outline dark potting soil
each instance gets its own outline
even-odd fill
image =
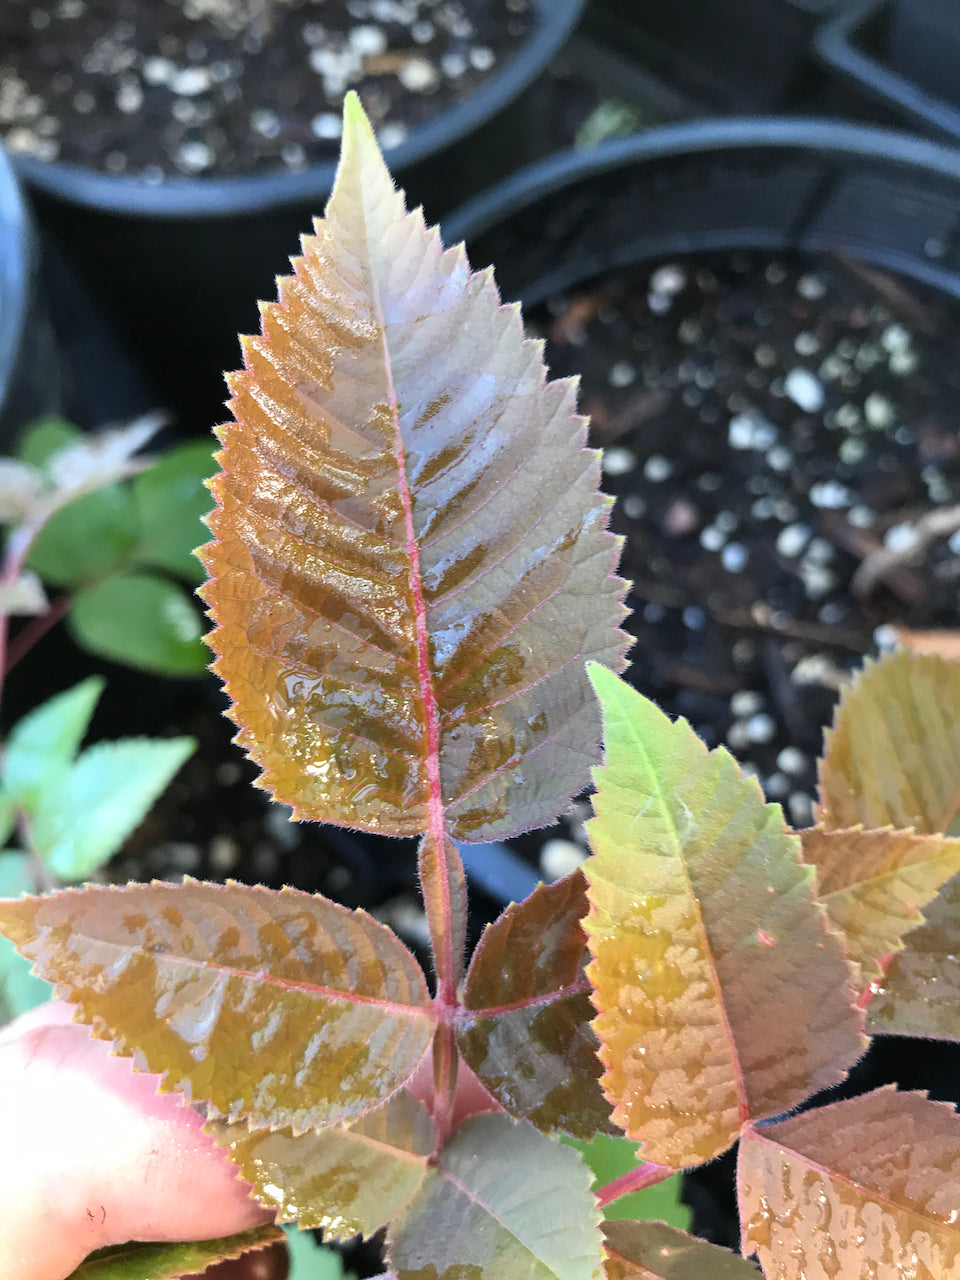
[[[346,89],[358,89],[384,149],[398,145],[412,129],[466,97],[510,58],[535,23],[531,0],[5,0],[0,10],[0,136],[8,150],[161,183],[165,176],[252,174],[266,170],[297,170],[338,155],[341,105]]]
[[[528,326],[545,334],[552,375],[581,374],[581,409],[592,416],[592,442],[604,448],[604,485],[617,499],[611,524],[625,539],[621,572],[633,581],[631,681],[673,716],[684,715],[709,745],[725,744],[796,826],[809,825],[822,735],[850,672],[893,641],[893,624],[936,628],[960,625],[960,374],[955,357],[960,308],[944,296],[886,273],[845,261],[751,254],[676,260],[595,282],[540,309]],[[880,1037],[846,1082],[820,1102],[895,1082],[956,1103],[959,1047]],[[694,1230],[715,1242],[738,1247],[733,1152],[685,1178],[684,1197],[694,1211]],[[584,837],[579,815],[559,825],[540,854],[574,862]],[[526,838],[531,856],[544,834]]]

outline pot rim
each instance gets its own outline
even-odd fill
[[[163,219],[213,218],[257,213],[268,209],[312,202],[319,206],[332,189],[337,163],[334,159],[296,172],[276,171],[249,175],[214,178],[171,178],[154,186],[132,176],[106,174],[69,164],[16,154],[12,161],[19,177],[30,188],[79,205],[119,215]],[[484,123],[515,98],[536,78],[569,36],[579,20],[586,0],[534,0],[537,24],[533,32],[506,65],[461,102],[412,130],[403,142],[386,153],[392,171],[397,174],[454,143]]]
[[[0,146],[0,414],[13,387],[27,336],[26,331],[36,266],[36,244],[34,230],[25,200],[12,165],[5,151]]]

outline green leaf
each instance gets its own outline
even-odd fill
[[[691,1210],[681,1202],[682,1177],[678,1174],[638,1191],[620,1197],[606,1206],[603,1212],[607,1221],[626,1219],[658,1219],[683,1230],[688,1230],[692,1219]],[[637,1153],[637,1143],[625,1138],[601,1133],[588,1142],[564,1136],[561,1141],[576,1148],[593,1174],[595,1190],[605,1186],[638,1166],[642,1162]]]
[[[25,430],[17,446],[16,456],[22,461],[37,468],[42,468],[49,458],[60,450],[83,439],[85,434],[75,426],[56,416],[47,416],[38,420]]]
[[[200,676],[209,663],[209,653],[201,638],[204,628],[199,612],[189,597],[179,586],[153,574],[127,573],[112,576],[80,593],[74,599],[69,617],[70,629],[77,642],[91,652],[136,668],[170,676]]]
[[[605,1244],[608,1255],[605,1265],[606,1280],[758,1280],[758,1273],[752,1263],[724,1248],[690,1236],[684,1231],[659,1221],[619,1221],[604,1227]]]
[[[32,974],[30,962],[18,953],[12,942],[0,937],[0,1025],[7,1023],[15,1017],[44,1002],[51,997],[51,986]],[[29,871],[28,855],[14,851],[0,852],[0,898],[15,898],[35,889]]]
[[[584,922],[593,959],[589,967],[606,1094],[615,1107],[613,1118],[629,1137],[644,1141],[644,1160],[678,1169],[713,1158],[733,1143],[746,1119],[773,1116],[798,1104],[815,1090],[840,1081],[866,1047],[853,972],[815,894],[814,872],[799,861],[800,840],[786,828],[780,806],[765,804],[756,779],[744,777],[726,749],[708,750],[684,720],[672,722],[654,705],[605,668],[591,663],[590,672],[603,707],[606,763],[596,771],[595,817],[586,826],[593,854],[584,864],[592,910]]]
[[[117,1053],[136,1056],[137,1065],[164,1077],[161,1090],[209,1100],[208,1116],[247,1119],[257,1126],[305,1128],[346,1121],[374,1108],[409,1079],[431,1044],[437,1021],[421,967],[395,934],[364,914],[297,890],[187,882],[181,885],[93,886],[0,904],[0,928],[78,1010],[76,1018],[93,1026],[95,1035],[115,1041]]]
[[[457,1026],[457,1041],[464,1058],[490,1092],[516,1118],[527,1119],[546,1132],[561,1130],[587,1140],[600,1131],[610,1131],[610,1107],[599,1086],[601,1067],[597,1054],[598,1042],[589,1024],[594,1014],[583,966],[587,958],[586,937],[581,922],[588,908],[584,877],[579,871],[553,884],[539,886],[522,904],[509,906],[499,919],[485,929],[471,962],[464,993],[464,1010]]]
[[[193,551],[208,539],[208,533],[200,519],[210,511],[212,499],[204,483],[216,470],[211,446],[205,443],[190,443],[168,452],[133,481],[133,494],[139,520],[138,560],[145,564],[166,570],[198,585],[206,575]]]
[[[41,790],[57,785],[75,756],[105,684],[101,677],[90,677],[70,689],[51,698],[21,719],[12,730],[5,747],[2,768],[4,789],[20,803],[31,810],[35,805]]]
[[[344,1280],[343,1266],[340,1254],[335,1250],[318,1244],[312,1232],[288,1225],[285,1229],[290,1260],[290,1272],[288,1280]]]
[[[601,1275],[602,1249],[596,1201],[590,1189],[589,1172],[575,1151],[551,1140],[527,1123],[518,1123],[503,1115],[479,1115],[461,1124],[415,1198],[388,1230],[388,1255],[391,1268],[406,1280],[596,1280]]]
[[[29,553],[26,564],[47,582],[64,587],[82,586],[94,582],[117,569],[128,559],[135,545],[137,532],[136,513],[129,487],[115,483],[82,495],[56,511],[41,531]]]
[[[129,739],[96,744],[83,753],[68,772],[41,793],[32,830],[33,847],[62,881],[85,880],[119,849],[125,839],[140,823],[162,791],[197,746],[194,739],[185,737],[157,740]]]
[[[7,842],[15,827],[17,811],[16,801],[4,791],[0,790],[0,848]]]
[[[285,1239],[282,1229],[271,1224],[228,1237],[195,1243],[146,1243],[134,1242],[98,1251],[87,1258],[67,1280],[176,1280],[180,1277],[194,1275],[219,1262],[239,1257],[246,1252],[262,1249]]]
[[[213,1120],[207,1127],[219,1145],[224,1146],[261,1203],[277,1212],[278,1222],[298,1221],[302,1228],[321,1227],[327,1239],[347,1240],[358,1234],[369,1236],[394,1217],[408,1203],[424,1181],[434,1143],[434,1127],[422,1104],[403,1090],[382,1105],[349,1124],[294,1133],[291,1129],[265,1130]]]

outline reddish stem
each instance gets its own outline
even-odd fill
[[[595,1191],[598,1208],[603,1208],[610,1203],[629,1193],[643,1190],[670,1177],[675,1173],[674,1169],[649,1162],[642,1162],[638,1166]]]
[[[63,593],[52,602],[46,613],[30,620],[20,631],[16,637],[9,643],[5,674],[9,674],[26,655],[43,637],[51,628],[65,616],[69,609],[72,599],[69,593]]]

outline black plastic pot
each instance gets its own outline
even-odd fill
[[[58,239],[64,254],[124,338],[162,403],[174,411],[185,427],[206,430],[223,418],[223,371],[239,364],[238,334],[259,330],[257,300],[275,297],[274,276],[285,271],[313,217],[322,213],[336,171],[333,161],[294,173],[275,173],[225,179],[173,179],[157,185],[18,156],[17,171],[31,191],[41,225]],[[530,158],[523,94],[571,33],[585,0],[537,0],[538,21],[533,35],[508,63],[467,100],[418,128],[387,157],[413,203],[423,203],[434,220],[472,193]]]
[[[851,0],[686,0],[652,3],[647,0],[592,0],[585,21],[586,30],[597,39],[629,53],[690,98],[724,111],[767,111],[795,106],[810,59],[811,40],[819,24]]]
[[[495,263],[502,295],[529,305],[596,275],[674,254],[740,249],[836,251],[900,272],[960,297],[960,152],[905,134],[836,122],[769,118],[733,118],[662,127],[582,153],[561,154],[525,169],[454,213],[442,226],[447,244],[465,238],[474,264]]]
[[[34,227],[12,168],[4,152],[0,149],[0,452],[7,453],[19,429],[33,418],[58,408],[60,376],[56,345],[40,302],[38,246]]]
[[[816,35],[815,46],[818,59],[831,74],[838,89],[838,105],[847,110],[857,111],[912,125],[937,137],[960,144],[960,3],[956,0],[863,0],[855,8],[825,24]]]

